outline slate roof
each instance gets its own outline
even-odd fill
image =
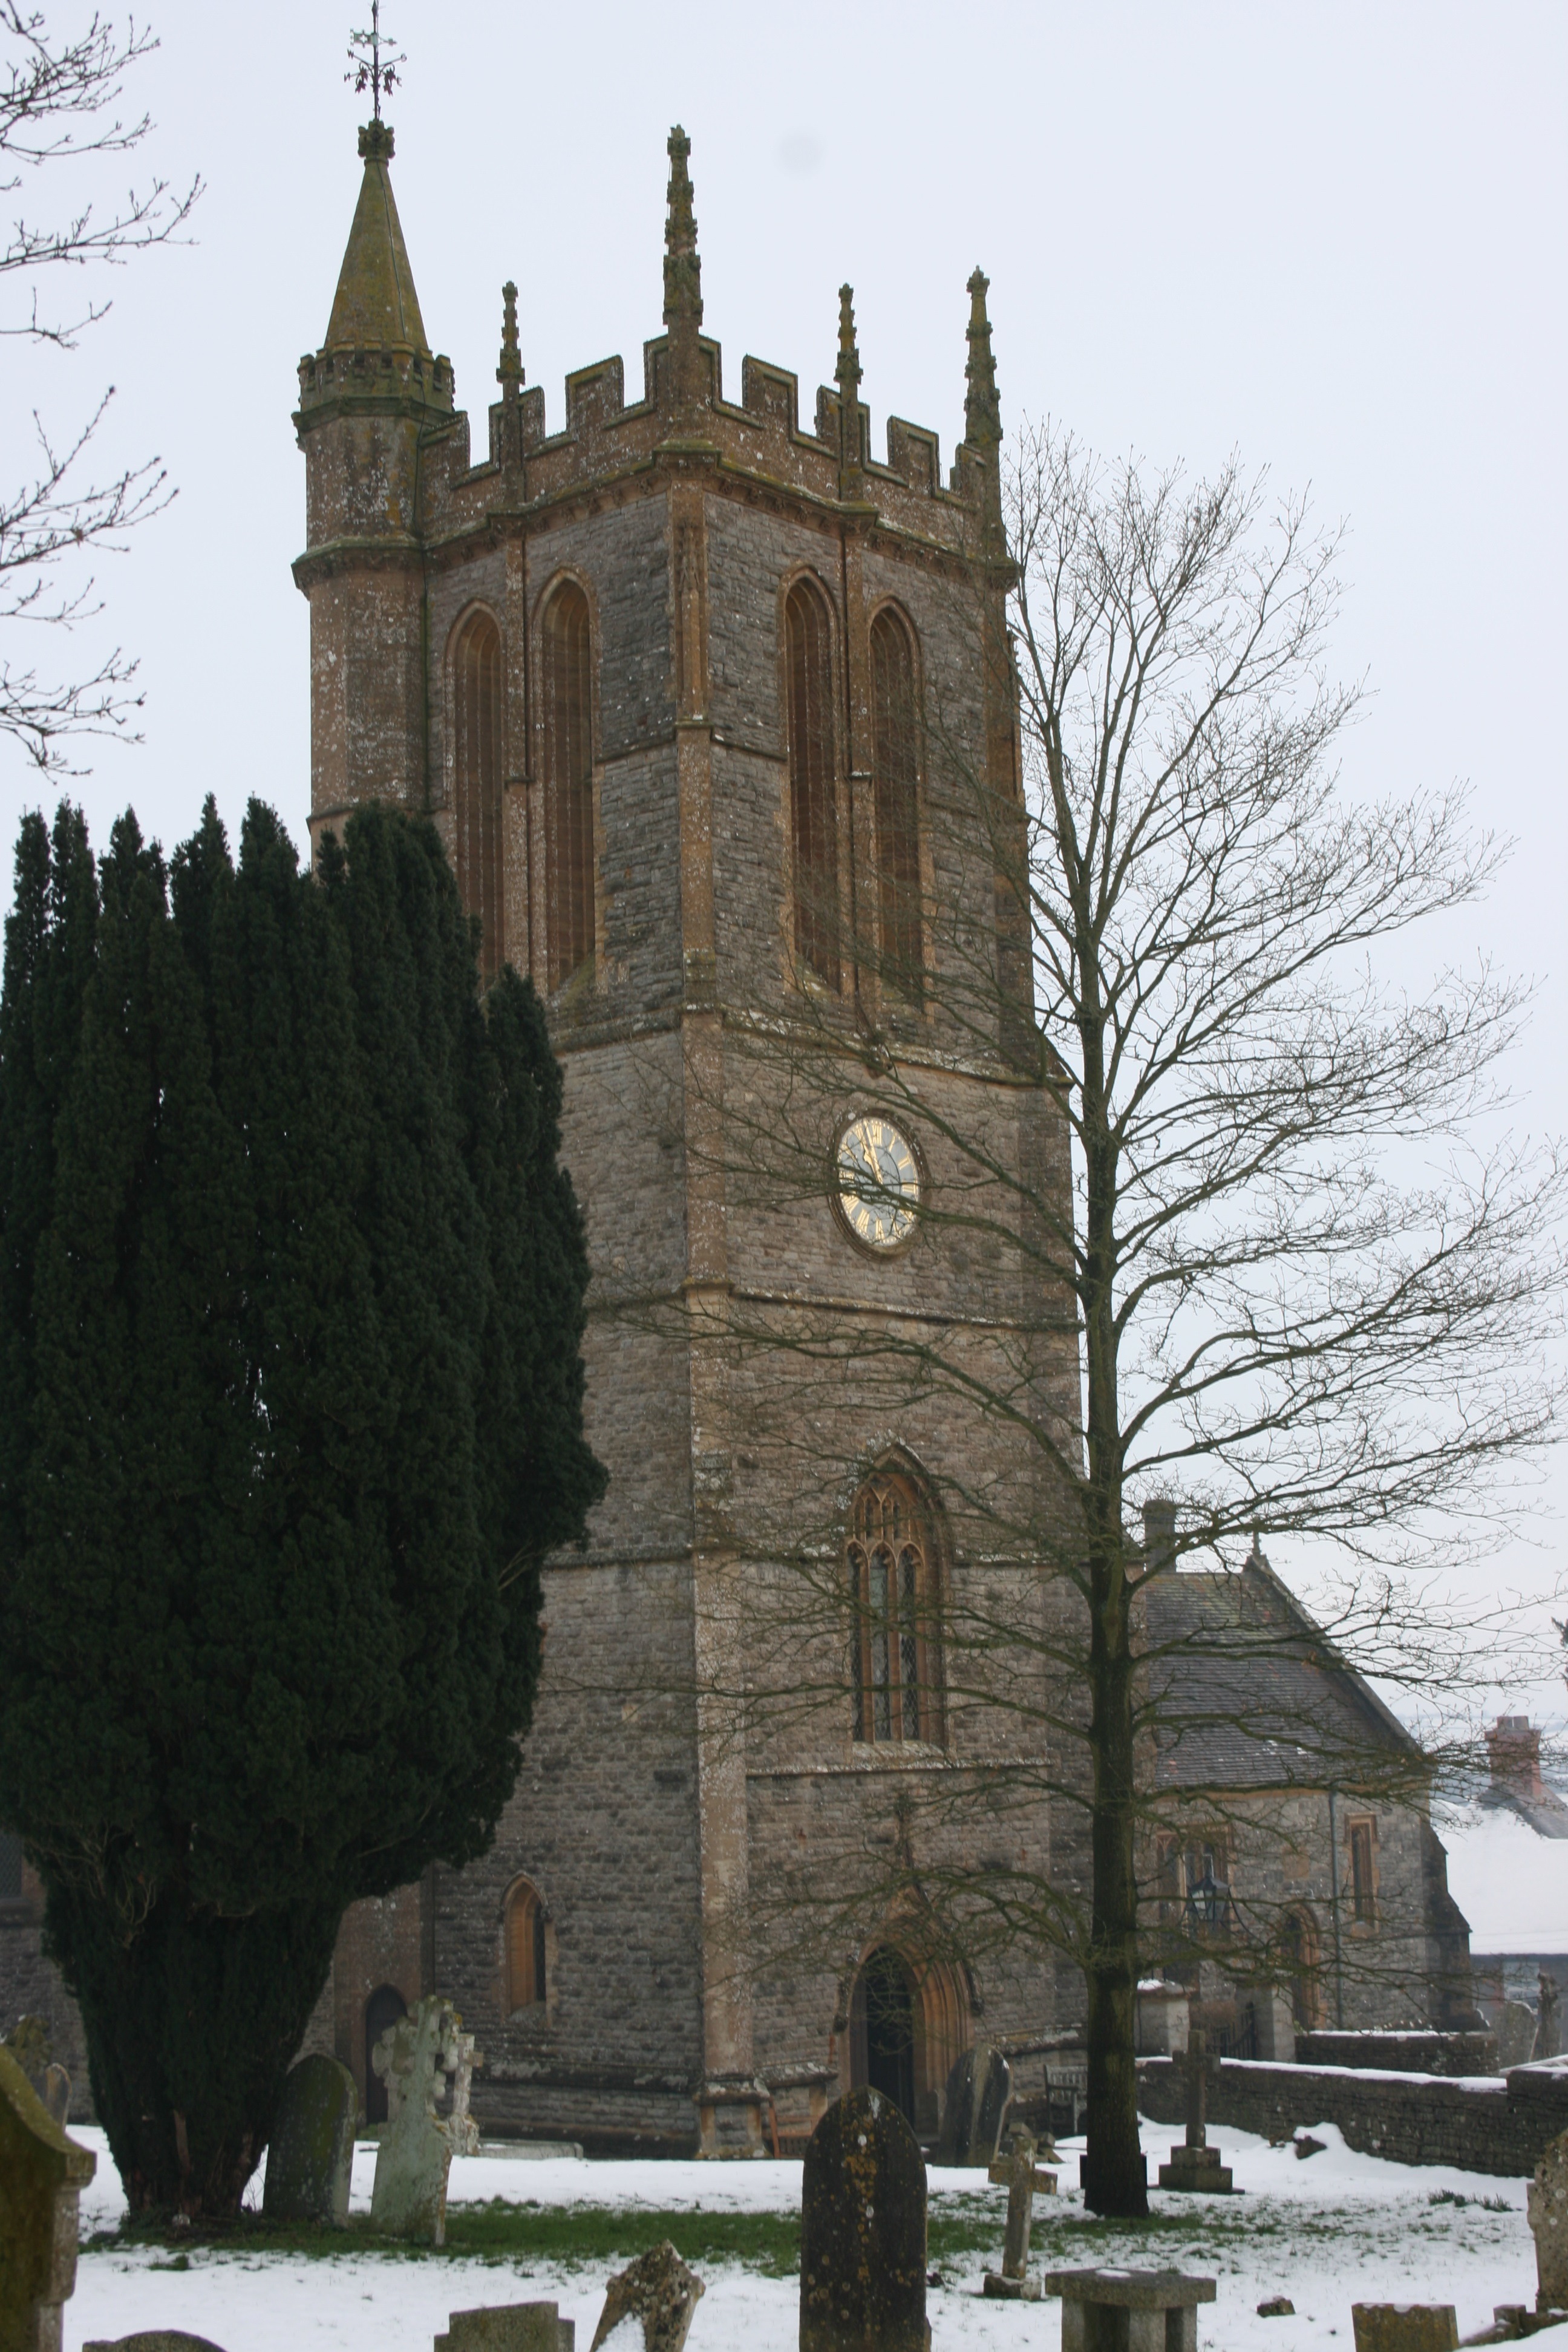
[[[1353,1790],[1359,1777],[1403,1764],[1421,1773],[1420,1748],[1363,1678],[1339,1658],[1327,1638],[1257,1552],[1240,1572],[1165,1570],[1145,1586],[1149,1703],[1153,1729],[1158,1786],[1231,1791],[1337,1784]]]

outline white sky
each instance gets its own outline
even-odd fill
[[[1568,1131],[1561,651],[1566,631],[1563,206],[1568,183],[1568,9],[1514,0],[1504,7],[1312,5],[855,5],[522,9],[479,0],[386,0],[410,64],[394,102],[396,194],[430,340],[449,353],[481,447],[500,332],[500,283],[517,278],[524,366],[559,425],[564,372],[619,350],[637,396],[642,340],[658,331],[666,131],[679,118],[691,136],[708,331],[722,340],[731,396],[747,351],[799,371],[804,414],[833,367],[838,283],[853,281],[876,449],[889,409],[941,431],[946,464],[961,426],[968,271],[987,268],[1005,419],[1050,410],[1092,444],[1212,467],[1234,446],[1352,523],[1340,666],[1376,688],[1346,766],[1352,789],[1401,791],[1461,775],[1519,852],[1481,915],[1431,948],[1432,959],[1488,950],[1542,981],[1532,1053],[1520,1066],[1521,1127]],[[162,50],[132,85],[159,127],[132,175],[206,176],[193,249],[153,256],[114,278],[115,310],[72,357],[5,349],[7,477],[21,472],[30,403],[60,432],[116,383],[111,451],[165,458],[180,499],[100,572],[112,636],[142,657],[146,745],[89,749],[96,772],[76,784],[97,837],[125,802],[169,845],[190,830],[208,788],[232,824],[258,793],[302,839],[308,799],[307,613],[288,570],[303,540],[303,470],[289,425],[298,356],[321,341],[360,178],[354,131],[366,109],[342,84],[345,36],[369,3],[153,1]],[[1561,1517],[1486,1581],[1539,1585],[1568,1562]],[[40,793],[23,756],[0,746],[0,832]],[[65,180],[38,178],[16,201],[37,212],[64,202]],[[1545,1685],[1534,1707],[1563,1716],[1562,1685]],[[52,632],[11,656],[58,657]]]

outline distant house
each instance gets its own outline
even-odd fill
[[[1568,1801],[1544,1781],[1541,1767],[1541,1730],[1525,1716],[1503,1716],[1488,1730],[1489,1782],[1473,1803],[1451,1810],[1442,1827],[1449,1859],[1449,1883],[1470,1925],[1477,1999],[1489,2015],[1507,1999],[1537,2004],[1540,1977],[1547,1974],[1568,1996]]]

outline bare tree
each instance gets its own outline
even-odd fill
[[[31,478],[0,499],[0,624],[70,627],[101,611],[93,580],[62,579],[62,571],[85,551],[122,549],[124,532],[163,509],[174,494],[159,458],[122,469],[107,482],[84,481],[84,461],[114,393],[110,387],[82,426],[64,436],[53,436],[35,411],[37,456]],[[125,75],[159,46],[149,31],[129,19],[124,32],[95,14],[76,35],[55,36],[43,11],[0,0],[0,38],[7,51],[0,89],[0,170],[10,169],[3,192],[16,195],[36,173],[137,150],[153,128],[149,115],[121,116]],[[89,283],[79,304],[41,309],[38,280],[46,272],[122,267],[132,255],[181,239],[202,189],[197,177],[182,194],[156,176],[105,215],[88,202],[47,224],[18,212],[0,255],[0,280],[14,281],[21,302],[0,320],[0,335],[71,352],[82,332],[106,316],[110,303]],[[144,698],[133,690],[137,663],[117,647],[86,678],[65,680],[45,676],[34,663],[0,656],[0,730],[19,742],[40,770],[67,772],[63,743],[73,736],[126,735]]]
[[[1082,1969],[1089,2062],[1088,2201],[1107,2214],[1144,2210],[1133,2052],[1141,1931],[1161,1916],[1161,1841],[1329,1796],[1373,1791],[1421,1810],[1438,1748],[1300,1694],[1342,1662],[1432,1700],[1496,1675],[1504,1614],[1440,1595],[1422,1571],[1482,1547],[1501,1522],[1499,1472],[1552,1441],[1560,1395],[1550,1352],[1563,1293],[1561,1160],[1509,1131],[1501,1062],[1521,1036],[1529,991],[1482,964],[1407,994],[1379,966],[1391,940],[1481,897],[1502,850],[1468,831],[1462,792],[1363,803],[1342,793],[1333,763],[1359,694],[1327,681],[1337,539],[1232,465],[1210,483],[1095,460],[1051,428],[1025,433],[1008,479],[1011,646],[1001,644],[987,593],[952,591],[976,677],[1011,664],[1019,755],[1005,783],[935,684],[923,718],[923,970],[911,985],[907,924],[886,956],[875,905],[842,935],[843,989],[801,981],[774,1017],[732,1016],[715,1161],[732,1216],[787,1217],[819,1193],[847,1100],[914,1142],[925,1172],[916,1202],[897,1169],[867,1162],[849,1182],[881,1230],[923,1252],[920,1297],[850,1313],[821,1286],[731,1293],[701,1307],[759,1477],[795,1498],[792,1520],[742,1588],[749,1622],[711,1644],[715,1720],[748,1739],[877,1697],[869,1643],[909,1642],[910,1738],[967,1753],[954,1725],[991,1726],[971,1765],[905,1770],[885,1831],[843,1817],[769,1885],[752,1876],[735,1944],[852,1948],[871,1906],[902,1906],[933,1961],[1029,1939]],[[844,1508],[865,1468],[866,1430],[933,1434],[954,1573],[911,1592],[900,1628],[845,1558]],[[1276,1580],[1254,1573],[1240,1618],[1216,1630],[1161,1605],[1196,1559],[1230,1569],[1276,1538],[1314,1538],[1342,1563],[1305,1615]],[[1165,1939],[1288,1979],[1282,1916],[1227,1899],[1199,1924],[1166,1910]],[[1257,1759],[1241,1797],[1223,1772],[1162,1780],[1160,1756],[1223,1722]],[[1012,1832],[1046,1797],[1070,1826],[1044,1855]],[[1252,1671],[1271,1659],[1301,1668],[1292,1696]],[[944,1270],[963,1263],[970,1307],[948,1313]],[[1165,1505],[1158,1547],[1135,1531],[1139,1504]]]

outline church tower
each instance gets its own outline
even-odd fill
[[[984,1119],[997,1152],[1068,1183],[1066,1141],[1047,1105],[1022,965],[990,1034],[951,1034],[926,981],[944,923],[1016,965],[1020,946],[994,869],[942,850],[923,747],[935,714],[999,806],[1020,808],[1005,630],[997,396],[984,276],[971,278],[964,440],[944,480],[935,434],[895,417],[873,457],[850,288],[840,290],[835,376],[803,425],[795,374],[748,357],[732,402],[705,315],[688,139],[670,133],[661,333],[644,346],[642,394],[629,401],[618,356],[571,374],[556,430],[524,371],[514,286],[504,289],[497,398],[477,452],[446,360],[430,352],[392,194],[390,131],[361,132],[363,180],[325,342],[300,366],[308,537],[294,576],[311,604],[312,837],[375,798],[429,813],[482,930],[484,966],[532,975],[567,1075],[563,1156],[584,1207],[594,1275],[586,1349],[588,1436],[612,1476],[585,1550],[548,1566],[546,1674],[517,1792],[489,1856],[350,1919],[334,1984],[338,2051],[364,2082],[367,2033],[388,2006],[434,1985],[457,2000],[487,2059],[474,2098],[489,2127],[637,2148],[755,2150],[767,2126],[797,2137],[838,2088],[866,2078],[868,1972],[902,1979],[913,2038],[898,2095],[929,2126],[950,2064],[976,2032],[1044,2034],[1054,2023],[1054,1978],[1037,1957],[997,1958],[980,1977],[900,1958],[899,1921],[867,1917],[846,1957],[769,1969],[750,1926],[760,1892],[827,1837],[877,1842],[917,1769],[959,1784],[1010,1735],[945,1702],[935,1643],[894,1637],[851,1671],[841,1702],[804,1729],[747,1727],[737,1607],[805,1506],[797,1457],[758,1438],[789,1380],[729,1343],[734,1317],[808,1308],[852,1334],[884,1318],[939,1313],[984,1347],[1014,1310],[1017,1275],[889,1214],[879,1223],[840,1182],[879,1037],[897,1036],[933,1108],[932,1140],[898,1139],[911,1187],[942,1182],[942,1121]],[[973,1573],[942,1496],[1014,1474],[1006,1437],[915,1408],[899,1416],[850,1379],[833,1420],[858,1470],[836,1508],[845,1575],[870,1577],[894,1528],[910,1591],[934,1595]],[[819,1103],[821,1182],[752,1184],[771,1119],[747,1043],[807,1008],[840,1042]],[[1011,1831],[1024,1868],[1048,1870],[1051,1825],[1044,1801]],[[1038,1378],[1076,1420],[1076,1345],[1069,1328]]]

